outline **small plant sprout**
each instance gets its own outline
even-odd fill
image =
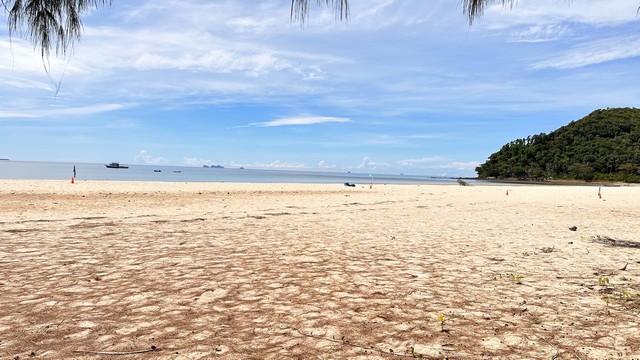
[[[598,284],[602,286],[605,286],[609,284],[609,280],[608,277],[606,277],[600,276],[598,279]]]
[[[440,322],[441,330],[443,332],[445,331],[444,324],[445,326],[446,317],[442,313],[437,316],[439,317],[437,317]]]
[[[508,273],[501,274],[500,277],[505,277],[509,278],[515,282],[517,284],[522,284],[522,280],[524,277],[523,275],[515,273],[508,272]]]
[[[607,313],[608,314],[610,315],[611,313],[609,307],[609,305],[612,299],[610,296],[602,296],[602,298],[601,299],[606,303]]]
[[[418,359],[423,359],[424,357],[424,355],[416,353],[415,350],[415,342],[414,345],[409,348],[409,353],[410,351],[411,358]]]

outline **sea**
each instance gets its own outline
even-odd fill
[[[366,184],[455,184],[457,179],[444,177],[366,173],[278,170],[203,167],[126,164],[128,169],[116,168],[107,168],[103,163],[77,163],[0,160],[0,179],[69,180],[73,177],[78,180],[131,181],[193,182],[265,183],[306,183],[329,184],[335,183]],[[471,184],[482,182],[477,180],[464,180]]]

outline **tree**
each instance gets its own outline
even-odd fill
[[[491,155],[484,164],[479,165],[476,170],[480,178],[494,177],[540,179],[548,177],[589,180],[603,180],[635,182],[640,181],[640,150],[637,143],[640,138],[640,108],[609,108],[605,110],[597,110],[579,120],[574,121],[548,134],[541,134],[514,140],[506,144],[497,152]]]
[[[8,16],[9,35],[19,32],[23,28],[27,29],[27,37],[31,39],[35,48],[39,49],[43,58],[48,57],[53,46],[55,46],[56,54],[64,54],[81,35],[82,27],[81,15],[90,8],[95,8],[101,5],[110,5],[113,0],[0,0]]]

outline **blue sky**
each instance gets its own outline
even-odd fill
[[[219,164],[230,167],[417,174],[443,176],[475,176],[474,168],[508,141],[543,132],[549,132],[602,107],[640,107],[640,25],[637,0],[520,0],[512,10],[496,5],[489,8],[482,19],[469,27],[457,0],[351,0],[350,22],[336,22],[331,10],[313,7],[306,27],[289,21],[290,1],[115,0],[112,6],[86,14],[82,39],[66,57],[51,57],[47,63],[53,81],[47,77],[43,62],[29,41],[0,30],[0,159],[181,165]]]

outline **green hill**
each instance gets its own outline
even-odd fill
[[[586,117],[568,124],[548,134],[543,133],[512,141],[490,156],[488,160],[476,168],[479,178],[510,178],[536,180],[543,180],[548,178],[640,182],[640,108],[609,108],[594,111]]]

